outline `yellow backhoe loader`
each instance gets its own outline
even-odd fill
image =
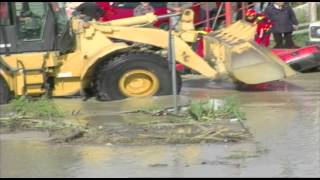
[[[89,21],[85,22],[75,17],[68,19],[63,7],[57,8],[56,4],[48,2],[1,2],[2,9],[7,8],[7,14],[1,13],[0,21],[0,104],[7,103],[11,97],[24,95],[33,96],[40,96],[44,94],[48,94],[54,97],[75,95],[94,96],[101,100],[115,100],[130,97],[137,97],[165,95],[172,94],[171,74],[168,65],[167,57],[168,41],[168,32],[162,29],[146,27],[160,18],[167,18],[172,15],[157,16],[153,14],[104,22]],[[270,51],[255,44],[253,40],[256,27],[241,20],[228,27],[204,36],[205,44],[205,57],[201,57],[194,52],[190,45],[195,42],[202,34],[195,30],[193,23],[193,10],[186,10],[181,15],[178,31],[173,33],[176,61],[193,70],[212,79],[230,77],[235,81],[248,84],[255,84],[282,79],[295,74],[293,70],[274,55]],[[178,75],[177,82],[179,92],[181,85],[181,80]]]

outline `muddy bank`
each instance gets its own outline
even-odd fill
[[[231,122],[229,118],[222,121],[196,123],[191,121],[186,121],[173,116],[169,116],[161,117],[138,113],[127,113],[134,112],[140,109],[160,109],[172,106],[172,100],[170,96],[165,97],[141,98],[110,102],[98,102],[94,100],[83,102],[79,99],[53,99],[58,104],[68,113],[64,119],[42,121],[41,119],[17,119],[7,127],[0,123],[0,133],[8,133],[33,130],[48,132],[52,141],[56,143],[91,144],[131,144],[135,145],[158,144],[173,144],[217,142],[236,142],[248,140],[251,138],[249,131],[238,121]],[[204,79],[200,76],[193,76],[188,78],[185,82],[183,90],[178,100],[180,107],[189,103],[191,99],[207,99],[211,97],[218,98],[237,94],[243,103],[244,107],[253,107],[258,109],[272,104],[273,108],[286,107],[291,109],[289,114],[284,114],[278,119],[285,119],[279,122],[285,122],[289,115],[301,108],[301,104],[305,107],[309,107],[313,102],[319,100],[319,73],[314,73],[310,74],[302,74],[286,81],[281,81],[269,86],[258,87],[263,91],[253,92],[235,90],[234,85],[227,82],[215,82]],[[253,119],[266,118],[266,124],[272,119],[274,115],[261,112],[263,114],[255,113],[253,118],[249,113],[249,118]],[[6,106],[1,106],[1,117],[9,117],[13,114],[5,114],[9,111]],[[312,103],[301,103],[311,99]]]
[[[203,123],[195,122],[184,122],[175,117],[158,118],[154,118],[147,115],[140,114],[138,115],[130,115],[130,118],[128,115],[108,117],[119,122],[113,123],[89,122],[86,127],[91,127],[83,131],[64,129],[66,130],[51,131],[52,138],[52,142],[65,143],[65,142],[75,144],[100,144],[107,145],[111,144],[126,145],[143,145],[166,144],[183,144],[200,143],[231,142],[237,142],[249,139],[251,136],[250,132],[238,122],[230,122],[230,120],[225,120],[218,122],[207,122]],[[137,116],[133,118],[132,116]]]
[[[82,144],[101,144],[142,145],[165,144],[185,144],[196,143],[237,142],[250,139],[251,135],[243,121],[232,116],[228,116],[228,112],[220,111],[216,111],[216,118],[211,114],[206,113],[204,108],[210,108],[202,104],[193,104],[193,110],[195,114],[199,116],[197,120],[191,118],[187,112],[177,115],[167,112],[173,108],[156,108],[157,113],[154,113],[155,106],[152,107],[153,111],[149,110],[139,110],[127,109],[127,112],[119,112],[116,114],[107,114],[91,113],[74,109],[67,112],[67,116],[63,117],[49,118],[35,118],[16,115],[8,110],[7,116],[4,113],[0,119],[0,133],[11,133],[25,131],[37,131],[48,132],[50,138],[50,142],[55,143]],[[164,101],[167,97],[157,97],[156,101]],[[230,106],[234,112],[236,108]],[[180,107],[188,108],[185,105]]]
[[[162,117],[155,117],[145,114],[136,113],[138,114],[128,114],[108,116],[99,117],[97,116],[95,121],[89,121],[85,123],[81,123],[76,120],[67,120],[63,119],[59,120],[55,120],[55,124],[51,127],[43,127],[40,125],[42,120],[21,119],[8,126],[2,125],[0,129],[1,136],[8,136],[30,131],[34,131],[43,132],[48,135],[48,141],[52,143],[84,144],[101,145],[142,145],[165,144],[185,144],[196,143],[237,142],[250,139],[251,135],[247,128],[245,128],[243,124],[238,121],[222,120],[214,122],[209,122],[183,121],[177,117],[172,116]],[[59,126],[64,128],[55,128]],[[65,126],[69,123],[69,127]]]
[[[86,130],[72,129],[48,130],[26,129],[27,128],[11,130],[4,130],[0,132],[2,136],[7,136],[9,137],[14,136],[19,133],[24,133],[36,131],[37,132],[43,132],[46,137],[48,133],[48,142],[55,143],[81,144],[94,145],[145,145],[168,144],[182,144],[205,143],[222,143],[237,142],[247,140],[251,137],[250,133],[247,133],[246,130],[238,130],[242,128],[236,125],[232,127],[229,125],[206,124],[205,126],[200,126],[198,127],[193,124],[172,124],[168,125],[159,124],[152,126],[143,126],[136,127],[129,125],[130,129],[123,128],[122,130],[105,128],[105,130],[100,130],[99,127],[94,127]]]

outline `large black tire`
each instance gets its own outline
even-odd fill
[[[0,104],[5,104],[9,102],[10,98],[10,92],[8,87],[7,84],[4,79],[0,76]]]
[[[132,51],[115,57],[102,66],[100,70],[98,71],[96,84],[97,88],[97,96],[98,100],[106,101],[107,100],[118,100],[130,97],[121,92],[119,85],[120,79],[128,72],[134,70],[145,70],[152,73],[158,78],[159,83],[159,87],[156,93],[154,94],[155,96],[170,95],[172,94],[172,82],[171,73],[169,70],[167,61],[161,56],[156,54],[145,52],[135,51],[137,52]],[[182,82],[180,75],[177,71],[177,90],[179,94]]]

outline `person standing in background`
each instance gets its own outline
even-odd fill
[[[84,2],[67,2],[65,6],[66,10],[66,11],[68,18],[71,18],[73,14],[74,10],[75,12],[76,7],[77,7]]]
[[[255,9],[257,13],[263,13],[268,6],[270,6],[271,3],[267,2],[256,2],[254,6],[254,10]]]
[[[271,30],[276,44],[273,48],[300,48],[293,43],[292,35],[293,31],[298,29],[298,22],[295,14],[293,10],[289,5],[284,2],[276,2],[272,5],[268,7],[267,7],[264,14],[270,19],[273,25]]]
[[[168,13],[182,13],[185,9],[192,8],[193,3],[191,2],[168,2],[167,5]],[[177,27],[180,18],[179,16],[175,16],[170,18],[170,26],[174,28],[173,29],[177,30],[178,26]]]
[[[134,10],[134,16],[140,16],[144,15],[148,13],[153,13],[155,12],[153,7],[151,6],[149,2],[140,2],[140,3]]]
[[[95,20],[101,20],[104,14],[104,10],[98,5],[97,6],[96,2],[85,2],[76,7],[74,12],[72,13],[75,15],[85,16],[84,17],[84,18],[86,21],[90,21],[94,19]]]

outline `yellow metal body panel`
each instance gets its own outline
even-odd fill
[[[21,68],[17,62],[17,61],[21,61],[24,65],[24,66],[29,68],[30,69],[34,69],[43,67],[42,66],[44,61],[46,61],[46,66],[48,67],[52,67],[56,66],[56,58],[53,54],[49,54],[46,52],[32,52],[30,53],[13,54],[6,56],[1,56],[1,57],[10,67],[15,69],[20,68]]]
[[[90,37],[84,37],[85,33],[80,33],[77,39],[78,49],[73,53],[61,56],[62,62],[63,65],[57,69],[57,82],[55,88],[53,92],[53,96],[65,96],[72,95],[76,93],[81,92],[82,88],[86,86],[86,84],[90,82],[91,79],[85,79],[88,73],[91,69],[98,61],[102,60],[101,58],[115,51],[129,47],[125,44],[121,43],[114,43],[107,39],[105,35],[100,32],[95,32],[94,36]]]
[[[184,11],[182,16],[178,24],[178,28],[180,32],[190,31],[194,31],[195,30],[194,21],[194,12],[192,10],[188,9]]]
[[[29,53],[13,54],[6,56],[1,56],[2,60],[13,70],[15,71],[14,75],[6,74],[1,75],[6,79],[9,86],[10,90],[14,91],[14,95],[24,95],[24,87],[25,81],[30,84],[35,83],[43,83],[43,78],[41,74],[31,73],[26,76],[23,72],[23,68],[28,69],[42,69],[45,64],[45,68],[57,66],[56,56],[52,53],[42,52],[33,52]],[[32,94],[43,93],[40,86],[39,88],[34,88],[28,93]]]
[[[168,32],[160,29],[148,28],[143,28],[121,27],[112,27],[112,29],[107,29],[111,31],[104,31],[103,26],[94,26],[98,30],[104,32],[107,37],[131,41],[139,43],[151,45],[159,47],[167,50],[168,44]],[[176,35],[174,35],[175,49],[176,60],[180,63],[210,78],[215,78],[217,72],[202,58],[194,52],[188,44]]]
[[[127,26],[125,27],[132,26],[142,26],[146,24],[150,24],[154,22],[158,19],[157,16],[152,13],[149,13],[143,16],[139,16],[130,18],[128,18],[121,19],[110,21],[102,24],[105,24],[109,26]]]
[[[63,96],[69,96],[74,95],[80,92],[81,88],[81,82],[79,77],[70,77],[66,78],[57,78],[55,84],[55,88],[53,92],[52,93],[53,96],[58,96],[56,97]]]

